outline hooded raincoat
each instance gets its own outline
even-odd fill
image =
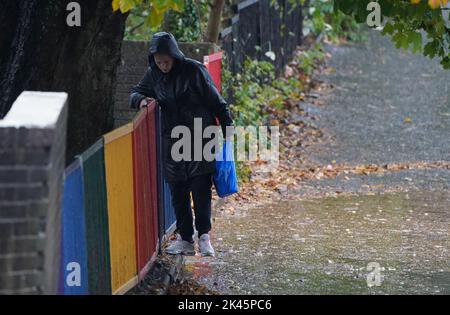
[[[138,109],[141,101],[147,96],[156,99],[161,109],[162,125],[162,139],[164,162],[164,174],[168,182],[185,181],[196,176],[215,172],[215,161],[208,161],[201,153],[201,159],[194,157],[195,141],[200,141],[202,148],[212,139],[206,138],[199,139],[199,133],[194,134],[194,118],[202,118],[202,135],[205,128],[209,126],[216,126],[216,117],[218,118],[224,135],[226,127],[233,124],[227,103],[219,93],[210,76],[205,66],[198,61],[185,57],[179,49],[176,41],[172,34],[164,32],[155,33],[150,44],[149,57],[149,67],[143,79],[132,90],[130,98],[130,104],[132,108]],[[171,137],[172,129],[177,126],[186,126],[191,132],[191,151],[190,158],[175,162],[171,155],[172,145],[180,139]],[[174,58],[174,64],[170,72],[165,74],[158,68],[153,57],[155,53],[167,54]]]

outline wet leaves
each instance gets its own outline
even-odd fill
[[[212,290],[202,284],[200,284],[196,281],[191,279],[185,280],[178,280],[171,286],[168,291],[168,295],[220,295],[220,293]]]
[[[284,109],[273,111],[269,120],[272,125],[278,125],[280,129],[280,162],[276,171],[271,171],[270,165],[266,162],[261,160],[247,163],[247,167],[251,170],[248,182],[241,183],[239,193],[226,199],[218,209],[224,215],[242,215],[248,208],[280,199],[293,198],[289,193],[301,190],[305,192],[310,196],[337,196],[351,193],[341,189],[335,189],[331,191],[323,191],[310,182],[333,179],[339,177],[346,181],[350,181],[357,176],[365,176],[380,175],[389,172],[398,172],[404,170],[450,169],[450,162],[445,161],[429,162],[348,165],[342,164],[333,159],[329,165],[319,165],[306,159],[305,153],[308,148],[317,144],[326,145],[333,140],[326,130],[321,130],[313,123],[321,118],[305,109],[310,105],[321,106],[325,97],[333,87],[318,80],[314,80],[312,75],[307,81],[310,89],[302,94],[303,101],[293,100],[287,101]],[[374,191],[381,190],[388,191],[387,187],[363,185],[365,193],[374,195]],[[284,73],[288,77],[298,77],[303,80],[296,71],[297,67],[293,65]],[[331,72],[335,70],[324,67],[316,69],[322,72]],[[404,123],[412,123],[412,119],[406,116]],[[412,184],[412,178],[406,177],[404,181]],[[398,191],[392,187],[391,191]]]

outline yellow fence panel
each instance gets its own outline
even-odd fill
[[[133,124],[130,123],[105,135],[105,160],[107,191],[109,223],[111,267],[111,282],[113,294],[123,294],[137,284],[137,274],[136,247],[133,181],[133,161],[132,134]]]

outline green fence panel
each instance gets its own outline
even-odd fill
[[[89,294],[112,294],[111,281],[110,260],[109,237],[107,202],[106,190],[105,169],[103,137],[87,150],[82,156],[84,174],[85,194],[85,209],[88,259],[88,272]]]

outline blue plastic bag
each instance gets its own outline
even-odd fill
[[[233,146],[233,141],[226,141],[223,146],[221,151],[216,155],[216,169],[213,178],[214,183],[218,196],[222,198],[233,194],[238,192],[238,183],[237,179],[234,159]]]

